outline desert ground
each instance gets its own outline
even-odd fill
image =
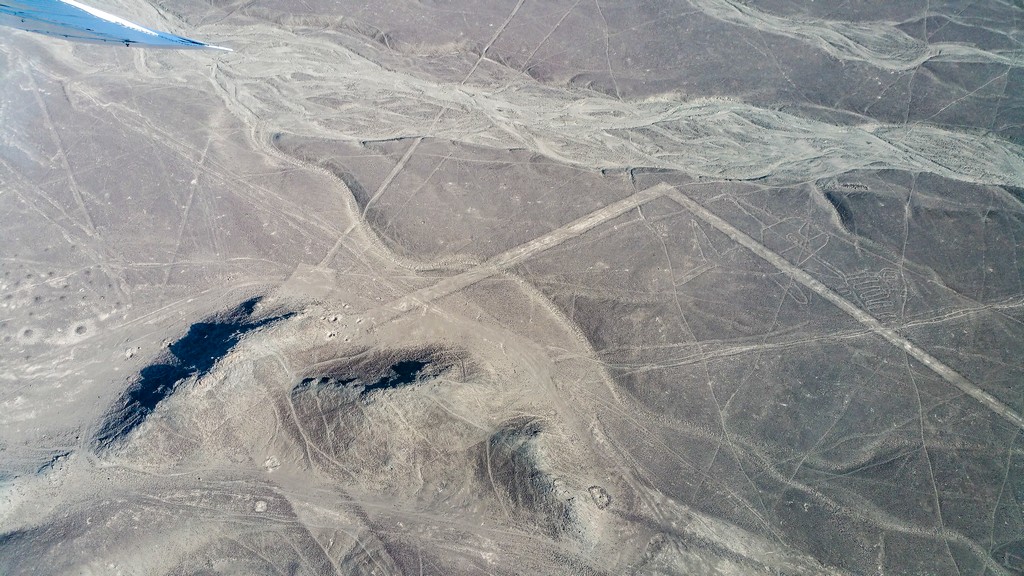
[[[1021,1],[453,0],[358,2],[351,0],[93,0],[90,4],[136,22],[232,48],[233,52],[153,50],[74,43],[6,28],[0,38],[0,575],[359,574],[1009,575],[1024,573],[1024,11]]]

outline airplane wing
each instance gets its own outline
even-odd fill
[[[0,0],[0,24],[20,29],[77,41],[144,46],[149,47],[230,50],[168,33],[150,29],[73,0]]]

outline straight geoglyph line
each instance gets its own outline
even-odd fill
[[[673,190],[667,184],[659,184],[607,205],[550,232],[500,254],[471,269],[410,293],[365,314],[364,319],[371,321],[371,325],[384,323],[408,311],[463,289],[524,261],[533,256],[581,235],[599,225],[638,207]]]
[[[876,334],[916,359],[946,381],[1019,428],[1024,429],[1024,418],[1009,407],[953,369],[893,330],[885,326],[875,318],[838,294],[806,272],[737,228],[733,226],[678,190],[672,189],[666,196],[681,205],[694,215],[762,258],[793,279],[839,308]]]

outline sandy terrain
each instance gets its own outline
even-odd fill
[[[1020,2],[551,1],[373,3],[275,0],[235,2],[96,0],[97,7],[135,21],[235,49],[230,53],[157,51],[74,44],[4,28],[0,40],[0,574],[1020,574],[1024,570],[1024,281],[1019,254],[1024,237],[1024,13]]]

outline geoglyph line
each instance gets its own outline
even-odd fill
[[[665,196],[681,205],[694,215],[728,236],[796,281],[828,301],[894,346],[903,350],[949,383],[976,400],[1017,427],[1024,429],[1024,418],[1008,406],[980,388],[965,377],[895,331],[885,326],[875,318],[835,292],[806,272],[748,235],[711,212],[678,190],[672,189]]]
[[[654,199],[663,196],[673,200],[699,218],[849,315],[872,332],[917,360],[943,379],[1015,426],[1024,429],[1024,418],[1008,406],[926,351],[881,322],[809,274],[673,187],[663,183],[649,188],[599,209],[548,233],[498,255],[471,269],[410,293],[362,315],[372,325],[380,325],[440,298],[457,292],[503,271],[553,247],[557,246]]]
[[[779,184],[812,181],[860,169],[886,169],[933,173],[943,177],[980,184],[1024,186],[1024,147],[993,136],[964,133],[921,124],[910,126],[870,123],[854,126],[840,126],[730,100],[712,99],[681,101],[657,98],[624,102],[598,94],[549,86],[509,73],[498,89],[438,81],[390,70],[335,43],[318,38],[295,35],[290,41],[265,48],[262,26],[252,26],[237,37],[238,51],[224,56],[217,79],[237,109],[249,111],[265,125],[312,137],[355,142],[429,137],[501,149],[525,148],[566,164],[592,169],[661,168],[711,178],[747,180],[768,177]],[[675,190],[668,195],[702,219],[821,296],[894,345],[902,349],[947,381],[1022,429],[1024,418],[964,377],[797,267]],[[478,267],[392,302],[388,316],[461,289],[586,230],[665,191],[655,187],[577,221],[501,255]],[[875,33],[857,26],[843,27],[846,41],[821,28],[795,28],[797,35],[817,35],[847,56],[871,61],[877,51],[858,42]],[[703,8],[729,19],[769,18],[723,0],[704,0]],[[898,51],[897,61],[889,67],[904,67],[929,56]],[[303,79],[294,78],[290,70],[307,70]],[[893,54],[891,46],[878,54]]]
[[[597,226],[670,192],[672,188],[665,184],[660,184],[605,206],[550,232],[500,254],[469,270],[413,292],[366,313],[362,317],[373,325],[382,324],[407,312],[484,280],[553,247],[557,246],[590,230]]]

